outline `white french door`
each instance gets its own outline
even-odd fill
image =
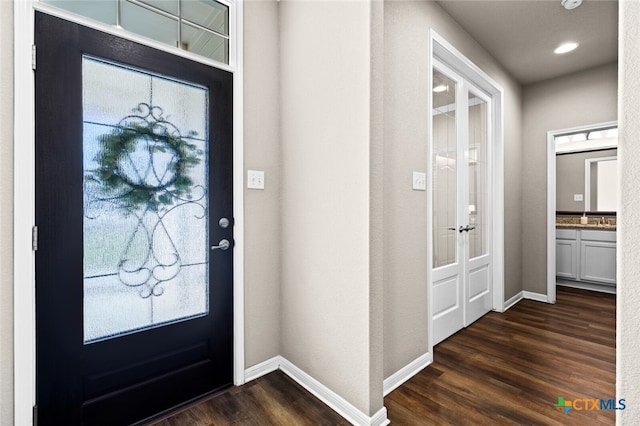
[[[432,146],[431,157],[433,253],[431,283],[433,338],[434,345],[477,320],[492,309],[491,230],[491,143],[492,139],[491,122],[491,97],[439,61],[434,60],[433,77]]]

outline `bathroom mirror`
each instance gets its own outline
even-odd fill
[[[615,212],[617,209],[618,198],[617,185],[617,173],[618,167],[617,156],[591,158],[585,159],[585,191],[584,202],[586,207],[586,211],[599,212]]]
[[[586,132],[563,135],[556,137],[556,210],[563,212],[573,212],[581,214],[585,212],[598,213],[608,213],[615,212],[617,203],[617,127]]]

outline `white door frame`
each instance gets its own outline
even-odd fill
[[[430,63],[428,81],[429,87],[433,86],[432,76],[433,60],[436,59],[452,69],[478,88],[482,90],[492,98],[492,109],[491,113],[493,133],[493,140],[491,146],[491,159],[494,166],[490,184],[492,194],[491,205],[492,217],[490,225],[491,233],[491,245],[489,249],[493,257],[491,265],[492,271],[493,311],[504,312],[504,113],[503,109],[504,99],[504,91],[502,87],[435,31],[431,28],[429,41],[430,55]],[[428,196],[427,215],[428,229],[427,233],[428,247],[427,265],[428,277],[427,276],[429,306],[428,323],[428,352],[433,354],[433,323],[431,314],[433,310],[433,304],[431,278],[433,266],[433,219],[432,215],[433,201],[433,186],[431,170],[427,175],[427,184]],[[433,100],[430,92],[428,97],[429,129],[433,128],[432,118]],[[428,152],[431,153],[433,149],[432,135],[430,131],[428,142]],[[431,161],[427,162],[431,168]]]
[[[209,59],[162,44],[108,25],[96,22],[33,0],[15,0],[14,5],[14,166],[14,185],[14,281],[14,423],[18,425],[33,424],[33,408],[36,399],[35,352],[35,256],[32,250],[32,229],[35,224],[35,105],[34,75],[32,71],[32,47],[34,43],[34,17],[37,10],[145,45],[228,71],[233,72],[233,136],[234,140],[233,153],[233,205],[235,222],[234,231],[235,248],[233,269],[234,281],[234,384],[239,385],[245,382],[244,353],[244,220],[243,102],[243,2],[239,0],[219,0],[235,7],[230,7],[230,34],[235,34],[236,43],[230,46],[230,65],[225,65]]]
[[[547,134],[547,299],[547,303],[556,303],[556,153],[555,138],[562,135],[594,131],[603,128],[617,127],[617,121],[611,121],[602,123],[548,131]]]

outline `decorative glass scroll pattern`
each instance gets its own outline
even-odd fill
[[[208,168],[208,90],[198,86],[90,57],[83,56],[83,159],[84,187],[83,243],[84,251],[84,344],[204,315],[208,313]]]

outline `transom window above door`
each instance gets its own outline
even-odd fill
[[[41,2],[109,25],[113,25],[128,31],[214,60],[226,64],[230,63],[230,3],[212,0],[105,0],[101,1],[89,0],[40,0]]]

